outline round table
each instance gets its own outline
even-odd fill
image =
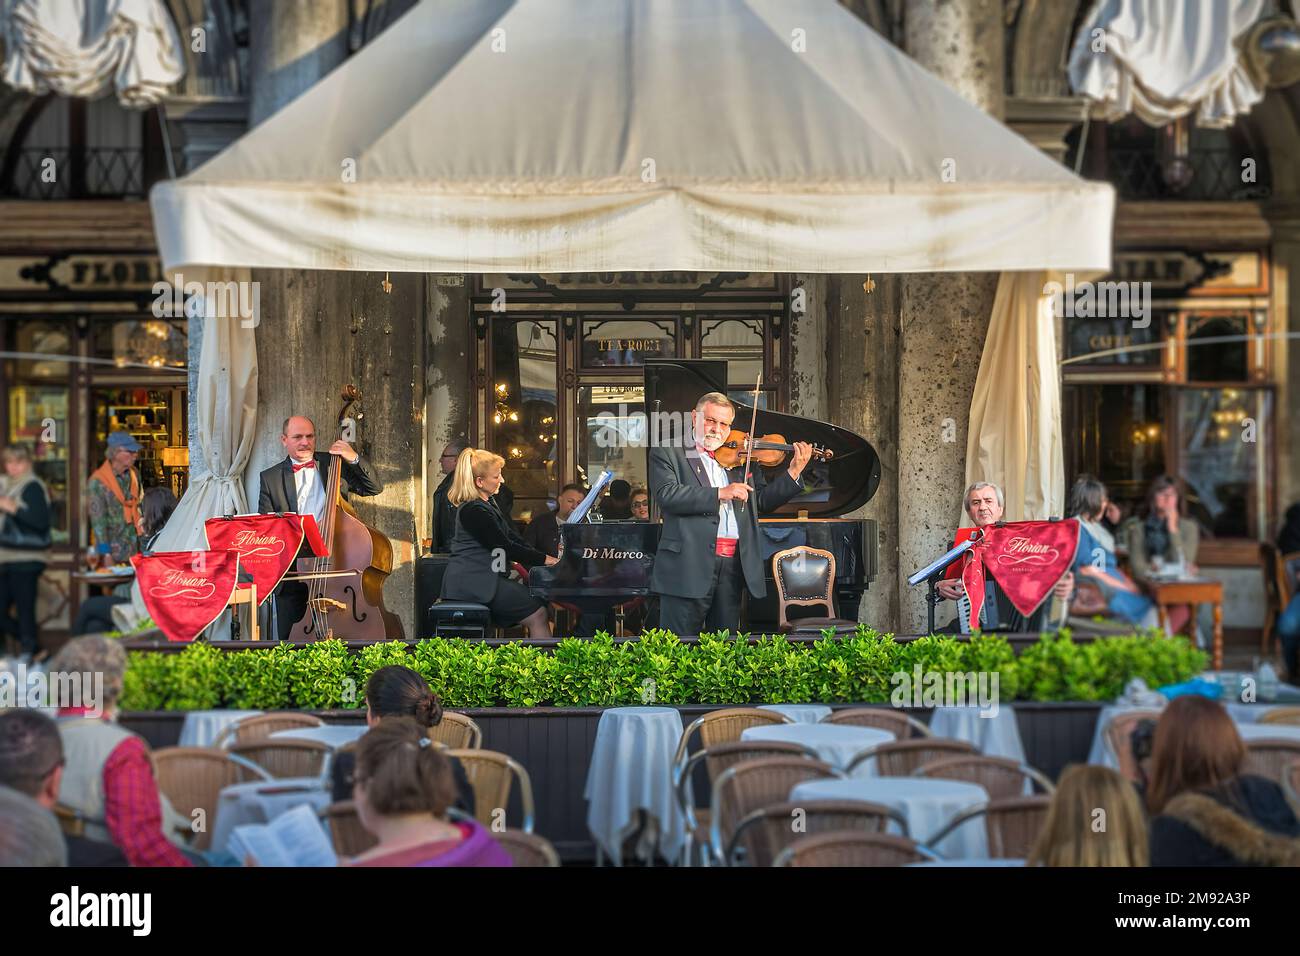
[[[1278,724],[1258,724],[1259,719],[1270,711],[1293,705],[1256,703],[1247,704],[1233,701],[1224,705],[1244,740],[1272,737],[1294,738],[1292,733],[1300,729],[1292,725]],[[1112,718],[1127,711],[1146,708],[1138,708],[1127,705],[1108,705],[1101,709],[1095,729],[1087,763],[1106,766],[1118,770],[1118,760],[1107,745],[1104,736],[1104,729]],[[1271,731],[1264,733],[1250,728],[1262,728]]]
[[[907,821],[910,838],[924,844],[963,811],[986,804],[989,798],[983,787],[962,781],[908,777],[855,777],[848,779],[806,781],[793,787],[790,796],[791,801],[827,799],[868,801],[888,806],[900,812]],[[983,817],[977,817],[968,821],[930,850],[941,856],[952,859],[982,859],[988,857],[987,837]]]
[[[740,736],[745,741],[774,741],[798,743],[813,748],[821,760],[840,770],[845,770],[855,755],[884,743],[892,742],[896,739],[891,732],[878,728],[836,724],[798,724],[762,725],[745,729]],[[868,761],[855,769],[855,774],[869,775],[874,773],[874,761]]]
[[[306,803],[315,811],[320,811],[330,804],[331,796],[318,777],[305,777],[252,782],[232,785],[222,789],[219,795],[210,852],[217,854],[224,853],[231,832],[238,825],[267,823],[296,806]]]
[[[759,705],[759,709],[770,710],[782,714],[796,723],[807,723],[814,724],[819,722],[832,713],[832,709],[829,705],[805,703],[803,704],[767,704]]]
[[[935,708],[929,726],[933,736],[969,742],[986,756],[1009,758],[1023,764],[1026,760],[1014,709],[1010,707],[999,707],[991,716],[983,716],[986,712],[975,706],[942,706]]]
[[[315,727],[292,728],[274,732],[269,736],[273,739],[293,739],[313,741],[323,743],[334,750],[360,739],[370,729],[364,724],[346,724],[344,725],[327,725]]]
[[[260,715],[264,712],[260,710],[200,710],[186,712],[180,735],[179,746],[186,747],[213,747],[219,734],[229,726],[243,719]]]
[[[1280,739],[1300,741],[1300,726],[1283,724],[1272,724],[1250,723],[1237,725],[1238,732],[1244,742],[1248,744],[1253,741],[1268,739]]]
[[[665,860],[677,860],[685,841],[686,825],[673,790],[672,764],[683,729],[680,711],[666,707],[624,707],[607,709],[601,714],[583,796],[588,802],[587,825],[599,849],[617,865],[622,865],[622,845],[643,815],[647,824],[638,843],[636,856],[648,861],[656,847]]]

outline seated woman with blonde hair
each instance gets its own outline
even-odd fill
[[[555,564],[557,559],[533,548],[525,543],[496,505],[493,496],[502,484],[501,472],[505,459],[487,450],[466,448],[458,457],[448,498],[449,504],[456,508],[453,537],[449,548],[451,555],[442,584],[441,597],[447,600],[472,602],[486,605],[490,610],[493,623],[499,626],[512,626],[522,622],[533,639],[550,637],[546,606],[531,595],[525,586],[508,578],[509,563],[517,562],[528,568],[544,564]]]
[[[1117,772],[1107,767],[1076,764],[1066,769],[1053,796],[1046,822],[1026,862],[1028,866],[1073,867],[1144,867],[1148,865],[1148,836],[1145,815],[1136,789]]]
[[[356,866],[421,867],[511,867],[511,858],[477,821],[451,822],[446,814],[456,795],[450,762],[439,746],[431,742],[415,719],[393,717],[374,726],[358,741],[353,795],[361,825],[380,842],[344,865]]]

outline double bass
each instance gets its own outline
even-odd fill
[[[391,541],[381,532],[361,521],[342,493],[342,459],[333,455],[326,492],[328,505],[321,535],[329,553],[323,557],[298,559],[298,573],[286,579],[306,581],[309,593],[306,612],[290,631],[289,639],[293,641],[314,641],[336,636],[348,640],[404,639],[402,621],[383,605],[383,584],[393,568],[393,549]],[[337,419],[341,435],[348,410],[362,397],[356,386],[349,384],[342,389],[343,404]]]

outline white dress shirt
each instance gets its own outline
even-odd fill
[[[720,502],[718,531],[717,535],[718,539],[730,538],[735,539],[739,538],[738,526],[732,501]],[[701,449],[699,452],[700,460],[711,483],[716,488],[722,488],[732,483],[725,470],[716,460]]]
[[[314,516],[318,525],[323,528],[327,503],[325,490],[321,476],[319,462],[316,467],[299,469],[293,472],[296,490],[297,510],[298,514],[310,514]]]

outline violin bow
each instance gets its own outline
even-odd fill
[[[752,406],[751,425],[747,441],[750,445],[749,452],[746,456],[744,474],[742,483],[748,486],[750,482],[750,474],[752,455],[754,450],[753,445],[756,426],[757,404],[759,397],[761,385],[761,369],[758,374],[754,392],[754,402]],[[745,512],[746,501],[742,501],[740,508],[741,514]]]

